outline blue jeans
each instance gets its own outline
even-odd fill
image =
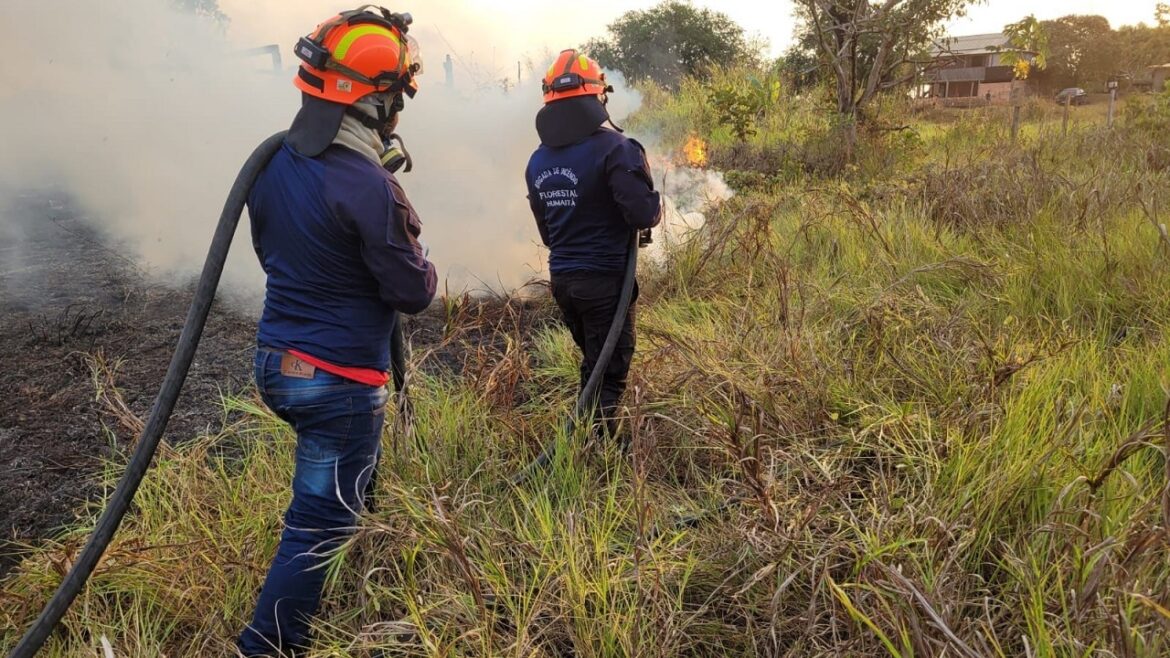
[[[285,525],[277,552],[260,593],[252,621],[237,640],[241,652],[247,656],[289,655],[306,644],[310,620],[317,610],[326,574],[324,564],[330,551],[337,548],[352,532],[380,453],[380,441],[388,389],[360,384],[316,369],[312,379],[287,377],[281,373],[281,352],[258,348],[255,359],[255,380],[263,401],[279,417],[290,424],[297,433],[296,459],[292,501],[284,517]]]

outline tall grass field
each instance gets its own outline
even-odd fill
[[[577,348],[556,322],[521,322],[526,302],[447,300],[447,340],[464,345],[461,375],[436,374],[416,347],[412,364],[413,423],[388,422],[375,511],[364,515],[353,539],[333,555],[312,656],[540,657],[823,656],[1098,658],[1170,656],[1170,502],[1167,417],[1170,377],[1170,98],[1136,97],[1124,103],[1111,130],[1100,106],[1076,107],[1066,135],[1058,107],[1040,102],[1025,108],[1019,138],[1011,139],[1009,109],[926,110],[891,100],[874,109],[853,159],[840,157],[836,123],[817,90],[794,94],[748,72],[723,71],[670,92],[650,88],[631,128],[674,152],[696,137],[737,194],[709,210],[706,224],[641,273],[637,354],[626,399],[629,451],[556,433],[575,396]],[[223,399],[227,429],[164,447],[113,545],[43,655],[95,656],[108,644],[118,656],[233,656],[232,641],[247,619],[275,547],[292,471],[294,436],[249,390]],[[82,524],[38,548],[0,586],[0,648],[11,648],[59,583],[101,507],[96,504]],[[720,85],[772,96],[738,125],[709,100]],[[515,487],[507,482],[550,439],[559,446],[549,469]],[[111,491],[123,464],[114,459],[103,476]],[[555,317],[550,299],[536,312]]]

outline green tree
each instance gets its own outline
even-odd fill
[[[1011,49],[1001,53],[1000,59],[1004,66],[1012,66],[1015,70],[1017,78],[1022,79],[1028,78],[1033,68],[1042,70],[1047,68],[1050,54],[1050,38],[1046,26],[1036,19],[1034,15],[1029,15],[1020,21],[1006,25],[1003,32]]]
[[[1118,72],[1134,80],[1148,79],[1148,66],[1170,63],[1170,26],[1152,27],[1144,24],[1136,26],[1123,26],[1117,29],[1114,39],[1116,46],[1115,67]]]
[[[758,62],[760,49],[749,42],[742,27],[721,12],[697,8],[686,2],[669,0],[644,11],[629,11],[608,26],[608,37],[590,40],[581,49],[596,59],[604,67],[617,70],[631,80],[649,79],[674,89],[683,76],[703,77],[708,66]]]
[[[776,61],[775,66],[784,78],[788,86],[797,92],[814,86],[820,82],[823,73],[816,49],[810,43],[797,43],[792,46]]]
[[[1155,19],[1159,27],[1170,27],[1170,4],[1166,3],[1157,3],[1155,11]]]
[[[865,107],[880,92],[909,81],[913,76],[907,73],[908,64],[914,56],[924,51],[938,34],[944,21],[963,14],[973,0],[881,0],[873,3],[868,0],[796,0],[797,14],[803,30],[815,45],[820,58],[835,86],[837,110],[846,129],[846,144],[850,158],[856,139],[856,125]]]
[[[1050,21],[1045,21],[1043,25],[1049,36],[1050,54],[1047,68],[1037,79],[1041,87],[1051,91],[1073,86],[1090,87],[1103,87],[1104,83],[1117,72],[1118,65],[1115,33],[1107,20],[1103,16],[1070,15]]]

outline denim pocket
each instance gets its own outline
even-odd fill
[[[353,396],[345,396],[328,403],[287,407],[287,413],[298,436],[298,459],[318,463],[332,462],[342,457],[351,449],[354,414]]]

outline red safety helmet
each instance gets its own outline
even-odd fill
[[[335,139],[345,114],[352,114],[368,127],[380,132],[404,106],[403,95],[413,97],[417,90],[416,76],[423,72],[417,44],[407,33],[413,17],[406,13],[393,13],[384,8],[364,5],[354,10],[343,12],[319,25],[314,32],[298,41],[294,51],[302,61],[294,81],[295,86],[302,91],[302,106],[289,129],[288,142],[300,153],[313,158],[323,152]],[[372,94],[381,94],[374,117],[356,108],[355,103]]]
[[[607,121],[613,125],[606,108],[609,93],[613,91],[597,61],[586,56],[573,49],[569,49],[561,52],[549,69],[542,82],[544,106],[536,115],[536,127],[542,143],[548,146],[559,147],[578,142],[592,134]]]
[[[582,96],[599,96],[604,101],[604,96],[614,90],[606,81],[606,77],[597,61],[584,55],[572,48],[561,52],[549,69],[542,82],[545,103]]]
[[[421,73],[422,66],[416,42],[406,35],[413,17],[406,13],[395,13],[373,5],[363,5],[357,9],[343,12],[319,25],[313,33],[299,40],[294,51],[302,61],[293,83],[305,93],[330,102],[351,105],[368,94],[378,92],[403,93],[413,98],[417,90],[415,76]]]

